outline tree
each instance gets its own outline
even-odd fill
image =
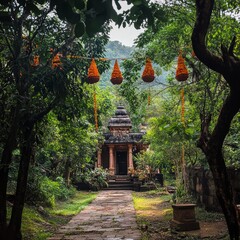
[[[41,6],[37,3],[31,3],[23,1],[1,1],[2,7],[5,11],[0,16],[1,25],[0,26],[1,34],[5,37],[1,43],[4,47],[1,53],[1,85],[5,86],[1,96],[3,114],[0,121],[4,123],[3,136],[1,136],[1,146],[2,150],[0,174],[1,179],[0,190],[0,236],[4,239],[21,239],[21,220],[26,190],[28,173],[30,161],[33,153],[33,146],[36,141],[37,125],[48,113],[57,106],[65,107],[74,101],[66,97],[70,92],[73,96],[82,98],[83,94],[80,87],[85,81],[87,67],[88,63],[82,64],[83,68],[79,71],[77,64],[73,64],[71,59],[66,58],[67,53],[73,54],[71,51],[77,48],[81,50],[84,48],[79,48],[80,44],[75,38],[72,31],[77,28],[66,22],[61,22],[57,19],[55,14],[47,15],[53,10],[53,6],[44,1]],[[21,156],[18,175],[16,194],[9,225],[7,225],[6,216],[6,195],[9,167],[12,161],[12,154],[16,147],[20,149]],[[108,28],[102,26],[106,34],[96,34],[94,45],[85,35],[85,53],[89,48],[89,54],[97,56],[102,56],[104,44],[107,42],[107,36]],[[54,60],[56,55],[61,50],[62,55],[60,61]],[[41,55],[40,62],[34,59],[37,55]],[[99,66],[102,71],[106,68],[106,64]],[[78,54],[81,51],[75,51],[74,54]],[[83,76],[81,81],[77,76]],[[47,35],[49,31],[53,35]],[[58,14],[62,11],[57,10]],[[71,22],[73,19],[67,19]]]
[[[228,84],[230,91],[224,102],[216,124],[212,132],[209,131],[209,127],[210,119],[202,118],[201,135],[199,142],[199,146],[206,156],[214,179],[216,189],[216,193],[225,216],[231,240],[232,239],[239,239],[239,226],[237,210],[233,197],[232,188],[227,174],[226,167],[222,150],[223,143],[229,131],[234,116],[239,112],[240,106],[240,83],[239,79],[240,73],[240,59],[235,55],[234,50],[236,43],[236,36],[234,36],[229,48],[225,46],[221,45],[221,56],[217,56],[215,53],[210,52],[206,44],[207,40],[207,34],[215,1],[213,0],[210,1],[198,0],[196,2],[196,20],[192,36],[192,40],[193,48],[198,59],[211,69],[221,74]],[[237,1],[231,2],[237,7]]]
[[[239,1],[212,1],[196,0],[197,16],[191,39],[194,51],[200,61],[207,67],[215,71],[218,75],[211,73],[212,77],[210,78],[201,74],[200,79],[203,77],[205,84],[205,97],[208,93],[211,101],[204,100],[202,103],[203,108],[200,114],[201,120],[201,134],[198,145],[202,150],[206,157],[214,178],[216,189],[216,193],[225,216],[231,239],[239,239],[239,227],[236,206],[233,197],[231,184],[227,175],[226,166],[223,155],[223,143],[229,131],[233,118],[239,111],[239,66],[240,62],[238,57],[239,53],[235,35],[230,45],[229,49],[225,46],[229,44],[229,37],[237,34],[239,27],[234,28],[240,24],[236,19],[236,15],[229,13],[232,12],[239,13]],[[179,22],[169,22],[166,28],[160,24],[160,31],[163,35],[159,35],[160,45],[164,44],[166,31],[171,32],[173,36],[167,43],[174,42],[179,34],[178,30],[185,35],[186,31],[185,27],[182,28],[178,26]],[[211,126],[216,121],[212,110],[217,109],[219,102],[213,99],[221,92],[216,91],[211,93],[211,88],[217,89],[218,85],[225,87],[224,92],[227,96],[219,116],[212,131]],[[190,12],[185,9],[193,7],[193,1],[181,1],[175,5],[175,1],[165,4],[171,8],[175,9],[177,13],[184,12],[184,20],[185,22]],[[147,43],[151,36],[151,31],[141,36],[139,44]],[[168,56],[171,62],[171,51],[167,50],[163,51],[161,60]],[[152,48],[152,56],[158,55],[156,49]],[[228,84],[222,83],[222,75]],[[188,21],[189,27],[192,22]],[[191,66],[195,66],[188,61]],[[177,46],[173,44],[173,48]],[[221,49],[217,48],[221,45]],[[163,36],[163,42],[161,37]]]

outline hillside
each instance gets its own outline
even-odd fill
[[[109,58],[124,58],[129,57],[131,53],[134,49],[134,47],[130,47],[124,46],[121,42],[117,41],[109,41],[106,47],[106,57]]]
[[[106,44],[106,49],[105,53],[106,58],[129,58],[134,49],[134,47],[129,47],[125,46],[121,43],[118,41],[109,41],[107,45]],[[110,62],[110,66],[109,70],[101,74],[101,77],[100,86],[104,87],[112,85],[110,81],[112,70],[114,64],[114,60]],[[119,65],[121,65],[121,60],[119,60]]]

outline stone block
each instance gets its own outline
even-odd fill
[[[172,204],[173,210],[173,218],[170,223],[171,228],[178,231],[188,231],[200,229],[200,227],[199,222],[196,221],[195,212],[195,204],[174,204],[173,206]]]

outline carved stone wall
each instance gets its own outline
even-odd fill
[[[197,204],[204,207],[207,210],[218,211],[222,211],[215,193],[215,188],[213,178],[211,173],[210,170],[205,169],[202,167],[192,167],[187,169],[187,175],[189,183],[189,193],[193,195],[197,200]],[[240,204],[240,169],[234,170],[236,169],[228,169],[228,173],[232,183],[234,193],[234,197],[237,204]]]

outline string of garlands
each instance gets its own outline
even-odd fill
[[[177,81],[182,82],[186,81],[188,78],[189,74],[186,66],[184,62],[186,62],[185,61],[182,55],[182,51],[180,49],[179,53],[176,72],[176,77]],[[184,93],[184,89],[183,85],[180,92],[181,96],[181,121],[184,127],[186,127],[185,122],[185,104]],[[185,150],[184,143],[182,143],[182,147],[181,160],[182,168],[183,180],[185,184]],[[192,53],[192,57],[195,57],[195,53],[193,51]]]
[[[90,65],[88,69],[87,83],[92,84],[97,83],[100,79],[100,75],[95,60],[106,61],[115,60],[115,61],[110,81],[115,85],[121,84],[123,80],[122,74],[118,64],[118,59],[125,60],[128,58],[91,58],[80,56],[71,55],[67,55],[66,58],[81,59],[87,59],[87,60],[91,59]],[[182,51],[180,49],[179,53],[176,72],[176,79],[180,82],[185,82],[188,78],[188,71],[184,62],[185,61],[182,55]],[[147,57],[144,69],[142,75],[142,81],[149,83],[155,79],[154,70],[152,66],[151,60]],[[61,57],[64,57],[59,52],[52,57],[51,65],[52,69],[58,68],[62,69]],[[184,89],[182,86],[181,93],[181,121],[185,128],[185,119],[184,114],[185,116],[184,95]],[[94,88],[94,115],[96,131],[98,130],[98,126],[97,107],[96,92]],[[34,55],[33,60],[32,66],[37,68],[40,64],[40,59],[39,55]],[[148,105],[150,105],[151,97],[150,89],[149,87],[148,98]],[[196,57],[193,51],[192,53],[192,57]],[[51,48],[50,51],[53,55],[53,51]]]

